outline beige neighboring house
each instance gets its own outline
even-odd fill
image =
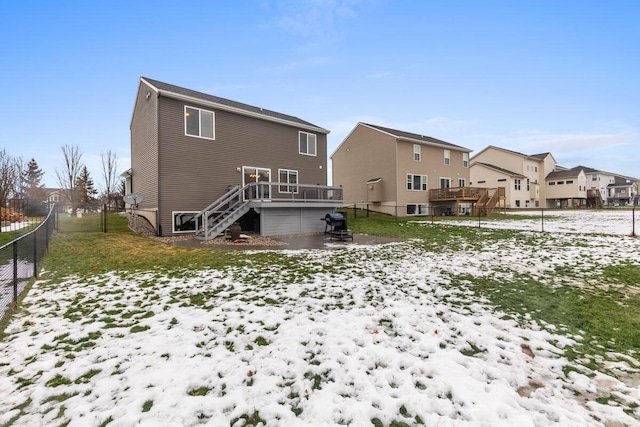
[[[469,192],[469,149],[427,136],[365,123],[358,123],[331,156],[333,185],[343,187],[343,198],[345,206],[354,205],[367,206],[369,210],[400,216],[436,214],[457,214],[470,212],[472,204],[480,197]],[[445,198],[436,196],[450,193],[457,193],[460,197]],[[438,191],[438,189],[451,189],[446,191]]]
[[[586,174],[582,168],[575,168],[571,169],[554,171],[547,175],[545,196],[548,202],[548,207],[557,207],[561,208],[570,207],[586,207],[588,194],[586,182]]]
[[[607,205],[614,206],[619,206],[632,205],[636,206],[640,204],[638,193],[639,180],[636,178],[628,177],[583,166],[578,166],[572,169],[583,169],[586,175],[586,184],[588,189],[588,193],[595,199],[595,203],[591,203],[590,207],[599,207]]]
[[[507,208],[530,208],[551,207],[555,204],[554,200],[549,200],[545,192],[547,187],[545,179],[549,174],[557,169],[557,164],[551,153],[545,153],[529,155],[493,146],[488,146],[470,159],[470,186],[488,188],[505,186],[505,203]]]

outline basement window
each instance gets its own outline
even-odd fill
[[[413,215],[427,215],[427,205],[425,204],[407,204],[406,207],[406,215],[410,216]]]
[[[196,231],[196,225],[195,216],[200,212],[190,211],[185,212],[172,212],[173,221],[172,222],[172,233],[192,233]]]

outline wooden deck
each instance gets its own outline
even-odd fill
[[[500,202],[505,200],[505,187],[490,188],[470,187],[454,187],[452,188],[445,188],[429,190],[429,202],[442,202],[455,204],[455,210],[452,211],[457,217],[460,213],[460,204],[472,204],[473,215],[479,215],[486,216],[490,215],[492,211]]]

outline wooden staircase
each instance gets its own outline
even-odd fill
[[[591,190],[587,190],[587,207],[594,208],[602,208],[603,206],[601,194],[599,189],[589,189]]]
[[[480,197],[473,207],[473,216],[490,216],[493,210],[497,205],[505,196],[505,187],[499,187],[497,188],[489,188],[485,189]]]

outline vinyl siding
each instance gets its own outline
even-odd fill
[[[268,236],[324,232],[326,223],[325,221],[321,221],[327,214],[333,212],[333,209],[323,208],[275,208],[273,209],[262,209],[261,216],[261,235]]]
[[[356,203],[367,203],[369,197],[366,182],[374,178],[382,178],[381,182],[377,185],[381,186],[379,197],[375,197],[383,203],[395,204],[396,198],[396,155],[395,138],[372,129],[366,126],[358,125],[349,135],[332,156],[332,174],[333,178],[332,185],[343,187],[343,199],[345,205]]]
[[[299,183],[326,185],[326,134],[317,133],[317,157],[298,154],[298,128],[213,109],[192,102],[187,105],[215,112],[215,140],[192,137],[184,134],[184,102],[169,97],[160,97],[159,112],[159,151],[158,155],[159,173],[158,189],[160,196],[159,213],[162,235],[171,234],[172,211],[199,211],[225,193],[229,185],[242,185],[242,173],[237,169],[247,166],[270,169],[272,182],[278,181],[278,169],[298,170]]]
[[[143,200],[140,204],[140,208],[146,210],[156,209],[158,205],[158,149],[157,145],[158,123],[156,111],[158,99],[155,93],[145,84],[140,82],[139,88],[135,102],[132,121],[130,129],[131,135],[131,148],[132,192],[142,194]],[[150,97],[145,96],[150,91]]]

